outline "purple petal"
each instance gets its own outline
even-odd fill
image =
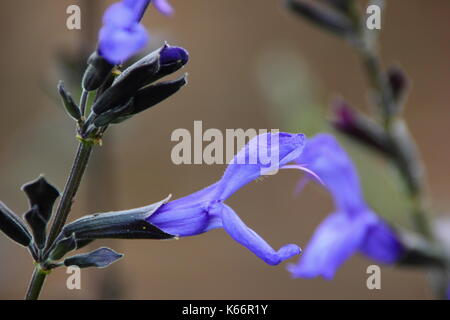
[[[360,249],[362,253],[363,253],[374,260],[380,262],[387,264],[391,264],[397,262],[401,258],[405,251],[404,247],[401,243],[398,237],[392,229],[385,223],[378,218],[377,221],[370,226]]]
[[[328,134],[319,134],[307,141],[304,151],[296,161],[314,172],[323,182],[332,195],[338,210],[346,212],[348,214],[356,214],[367,210],[367,206],[364,200],[357,171],[348,155],[333,136]]]
[[[136,13],[130,8],[123,3],[121,1],[120,3],[116,3],[110,6],[105,12],[103,16],[103,24],[111,27],[113,26],[117,27],[126,28],[130,27],[137,23],[136,17]]]
[[[236,241],[254,253],[258,257],[270,265],[277,265],[283,261],[301,253],[301,249],[297,245],[291,244],[286,245],[276,251],[263,239],[255,232],[251,229],[247,227],[239,217],[229,206],[222,204],[223,205],[218,205],[211,209],[211,213],[221,217],[223,226],[226,232]]]
[[[365,219],[351,219],[348,215],[341,213],[334,213],[324,220],[315,232],[311,240],[304,251],[297,265],[289,265],[288,269],[294,277],[300,277],[309,278],[321,276],[328,280],[332,279],[339,266],[355,252],[361,244],[367,231]]]
[[[143,26],[137,24],[131,28],[126,29],[113,26],[106,25],[100,30],[99,41],[99,50],[101,55],[110,62],[114,64],[119,64],[135,54],[140,50],[146,46],[148,40],[148,36],[147,32]]]
[[[147,8],[151,1],[149,0],[123,0],[123,4],[134,12],[135,16],[135,22],[139,22],[142,18]]]
[[[226,199],[239,189],[262,175],[269,174],[277,171],[286,164],[299,157],[303,149],[305,142],[305,136],[302,134],[276,133],[262,134],[254,138],[246,145],[242,149],[233,159],[228,166],[220,182],[220,200]]]
[[[156,9],[161,13],[167,16],[171,16],[174,14],[174,10],[172,6],[169,4],[167,0],[153,0],[153,4]]]
[[[215,228],[221,227],[221,220],[209,214],[209,209],[210,203],[214,202],[215,199],[217,183],[197,192],[182,198],[170,202],[164,205],[156,212],[147,219],[148,222],[156,226],[167,233],[181,237],[195,235],[203,233]]]
[[[160,53],[160,64],[163,65],[172,64],[180,61],[184,66],[187,63],[189,59],[189,55],[187,51],[183,48],[174,46],[165,45],[161,50]]]

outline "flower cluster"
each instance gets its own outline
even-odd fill
[[[88,65],[83,78],[82,85],[84,92],[96,91],[96,99],[86,119],[80,127],[79,134],[81,139],[97,141],[109,125],[121,122],[157,104],[171,96],[186,84],[186,77],[184,76],[172,81],[156,82],[164,77],[175,72],[184,66],[189,60],[188,52],[183,48],[166,44],[159,49],[152,52],[122,71],[118,71],[125,61],[144,47],[148,40],[147,32],[140,22],[151,0],[124,0],[109,7],[105,13],[103,19],[104,24],[100,32],[98,48],[89,58]],[[71,95],[64,91],[64,87],[60,85],[60,92],[69,113],[74,116],[74,103],[68,99]],[[163,14],[171,14],[172,10],[169,4],[163,0],[152,2]],[[80,112],[75,117],[79,121],[84,114],[84,107]]]

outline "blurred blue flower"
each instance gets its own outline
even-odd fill
[[[320,134],[307,141],[304,150],[296,162],[310,170],[318,177],[332,195],[335,203],[336,211],[327,218],[320,224],[297,264],[287,266],[294,277],[303,277],[307,278],[322,276],[327,279],[331,279],[341,264],[353,254],[358,251],[377,261],[384,263],[394,263],[402,256],[404,249],[397,236],[385,222],[373,212],[365,202],[356,169],[350,158],[334,137],[328,134]]]
[[[140,22],[151,0],[123,0],[122,1],[111,5],[106,11],[103,17],[103,26],[100,31],[99,36],[99,53],[112,64],[120,64],[138,52],[146,46],[149,38],[147,31]],[[168,15],[172,14],[173,10],[169,4],[164,0],[155,0],[153,4],[161,13]]]
[[[167,0],[153,0],[153,3],[152,3],[157,10],[163,14],[169,16],[173,15],[174,11],[172,7]]]
[[[223,202],[239,189],[264,174],[266,169],[273,168],[273,164],[268,164],[262,160],[262,150],[271,155],[278,154],[277,169],[299,157],[303,149],[305,139],[304,134],[272,133],[260,135],[251,140],[234,158],[230,163],[221,179],[214,184],[202,190],[188,196],[170,202],[163,205],[146,220],[168,234],[183,237],[197,235],[221,227],[236,241],[247,248],[269,265],[276,265],[289,258],[300,253],[300,248],[293,244],[289,244],[276,251],[262,238],[245,224],[233,210]],[[250,159],[255,159],[252,163]]]

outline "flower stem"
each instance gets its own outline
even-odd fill
[[[37,265],[34,270],[26,295],[25,299],[28,300],[37,300],[38,298],[48,273],[40,268],[41,267]]]
[[[424,192],[425,178],[425,169],[421,160],[419,151],[414,140],[409,131],[406,122],[399,114],[399,108],[398,103],[394,98],[392,90],[385,72],[382,68],[379,55],[375,44],[368,40],[367,36],[364,32],[360,32],[360,38],[356,46],[366,71],[370,84],[374,91],[381,118],[384,128],[385,134],[389,142],[392,160],[401,176],[411,202],[411,217],[415,230],[431,243],[442,253],[443,267],[430,269],[431,283],[437,297],[445,299],[447,286],[450,276],[450,264],[449,257],[443,253],[432,229],[430,218],[427,208],[426,200]]]
[[[420,159],[418,149],[413,139],[410,134],[405,121],[400,117],[395,115],[396,103],[393,98],[392,92],[385,75],[382,70],[377,54],[371,50],[361,50],[362,59],[364,63],[369,80],[375,92],[385,130],[385,133],[390,145],[392,155],[392,159],[402,177],[406,189],[411,200],[412,208],[412,219],[416,230],[426,238],[432,241],[433,235],[430,226],[428,215],[425,209],[423,192],[424,178],[424,169]]]
[[[50,248],[62,229],[66,221],[72,205],[75,196],[88,163],[92,149],[92,144],[87,142],[80,142],[74,161],[70,174],[65,187],[64,192],[56,212],[55,218],[52,225],[47,242],[46,251]]]
[[[61,231],[67,219],[75,196],[88,163],[92,149],[92,144],[84,142],[80,142],[73,164],[70,174],[68,179],[52,225],[44,252],[44,261],[48,253],[47,251],[52,247],[53,243]],[[26,299],[34,300],[38,299],[41,290],[47,274],[38,264],[35,269],[27,292]]]

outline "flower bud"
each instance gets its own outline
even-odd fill
[[[58,91],[62,99],[66,112],[74,119],[78,121],[81,119],[81,112],[78,106],[73,99],[71,94],[65,90],[63,81],[60,81],[58,85]]]
[[[159,70],[159,55],[153,55],[147,57],[137,65],[133,65],[122,73],[116,80],[113,85],[102,94],[94,104],[91,111],[96,115],[100,114],[116,107],[124,105],[138,90],[149,82]]]
[[[407,77],[401,68],[397,67],[391,67],[387,72],[388,81],[391,88],[391,90],[393,98],[398,105],[404,97],[406,93],[409,83],[407,82],[409,82]]]
[[[0,200],[0,230],[4,232],[9,238],[18,243],[24,246],[28,246],[31,241],[31,235],[27,228],[21,219],[11,210],[2,202]]]
[[[104,58],[95,51],[88,59],[88,66],[83,77],[82,84],[83,89],[87,91],[93,91],[98,89],[106,79],[111,71],[113,69],[114,65],[110,63]]]
[[[330,122],[336,130],[365,145],[386,154],[390,154],[390,145],[386,136],[382,128],[370,119],[353,109],[343,100],[338,99],[333,102],[332,108],[333,110],[333,118]]]
[[[350,18],[346,16],[346,14],[336,8],[324,4],[318,1],[308,0],[286,0],[286,5],[291,11],[317,25],[336,34],[344,36],[349,36],[355,33],[355,27]]]
[[[173,47],[166,44],[164,46],[144,57],[123,71],[115,80],[112,86],[105,90],[96,101],[92,107],[92,111],[87,120],[82,130],[82,136],[88,136],[92,130],[101,126],[105,126],[111,123],[117,123],[125,120],[133,115],[151,107],[167,98],[176,92],[186,84],[185,77],[172,81],[151,85],[154,82],[166,76],[175,72],[181,68],[188,62],[189,58],[187,51],[179,47]]]

